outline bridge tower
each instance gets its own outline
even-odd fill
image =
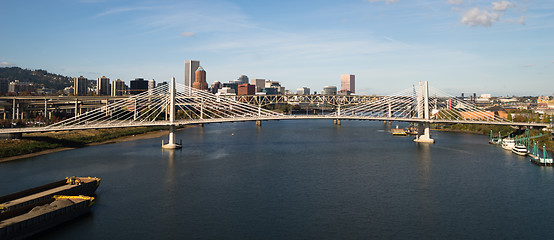
[[[165,149],[178,149],[182,147],[182,145],[178,144],[175,143],[175,90],[175,77],[172,77],[169,88],[170,98],[170,107],[169,105],[170,114],[169,119],[170,117],[169,134],[169,143],[164,145],[162,140],[162,148]]]
[[[425,120],[418,123],[418,134],[414,140],[415,142],[428,143],[434,143],[434,139],[430,138],[430,126],[429,119],[430,121],[429,110],[429,96],[428,83],[426,80],[425,83],[419,82],[419,92],[417,98],[417,106],[418,118]]]

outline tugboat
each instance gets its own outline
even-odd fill
[[[405,130],[406,134],[411,135],[416,135],[418,134],[418,130],[417,126],[413,123],[410,123],[408,127]]]

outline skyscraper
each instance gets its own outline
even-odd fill
[[[79,78],[74,78],[74,95],[78,96],[87,95],[88,91],[88,79],[82,76],[77,77]]]
[[[351,93],[355,93],[355,75],[349,74],[345,74],[341,75],[341,91],[346,91]]]
[[[192,87],[196,89],[203,90],[208,90],[208,85],[206,81],[206,71],[200,66],[195,72],[195,82],[194,82]]]
[[[110,79],[104,76],[97,78],[97,80],[96,93],[99,95],[110,95]]]
[[[112,82],[112,88],[111,95],[114,96],[122,96],[126,94],[126,87],[124,82],[119,79],[117,79]]]
[[[185,63],[185,76],[184,80],[185,82],[185,86],[187,86],[192,87],[192,86],[195,81],[195,71],[199,68],[200,64],[200,61],[196,60],[186,60]]]

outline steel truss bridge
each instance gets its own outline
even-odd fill
[[[369,96],[347,95],[239,95],[237,96],[224,96],[241,102],[242,102],[257,106],[263,106],[282,103],[291,104],[326,104],[335,106],[342,105],[355,105],[371,101],[379,100],[379,96]]]
[[[429,124],[439,123],[462,124],[478,124],[501,125],[536,127],[552,127],[551,123],[525,123],[508,121],[497,113],[487,111],[472,104],[436,89],[429,88],[427,82],[419,84],[419,89],[411,88],[386,96],[339,96],[333,95],[249,96],[238,96],[232,97],[216,95],[175,83],[173,78],[170,83],[131,97],[113,101],[93,110],[82,113],[68,119],[43,127],[14,128],[0,129],[0,134],[17,134],[39,132],[153,126],[168,126],[170,130],[170,143],[175,145],[173,136],[175,127],[193,124],[254,121],[261,125],[261,121],[274,120],[331,119],[340,124],[340,120],[357,120],[390,121],[418,123],[419,131],[416,141],[425,142],[433,142],[429,134]],[[324,102],[336,106],[336,111],[328,114],[320,115],[287,115],[262,108],[262,106],[279,102],[288,103],[307,103]]]

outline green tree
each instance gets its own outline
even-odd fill
[[[512,114],[509,112],[508,111],[507,117],[507,121],[513,121]]]
[[[547,114],[543,115],[543,117],[542,122],[545,123],[549,123],[550,122],[550,118],[553,116],[545,115]]]

